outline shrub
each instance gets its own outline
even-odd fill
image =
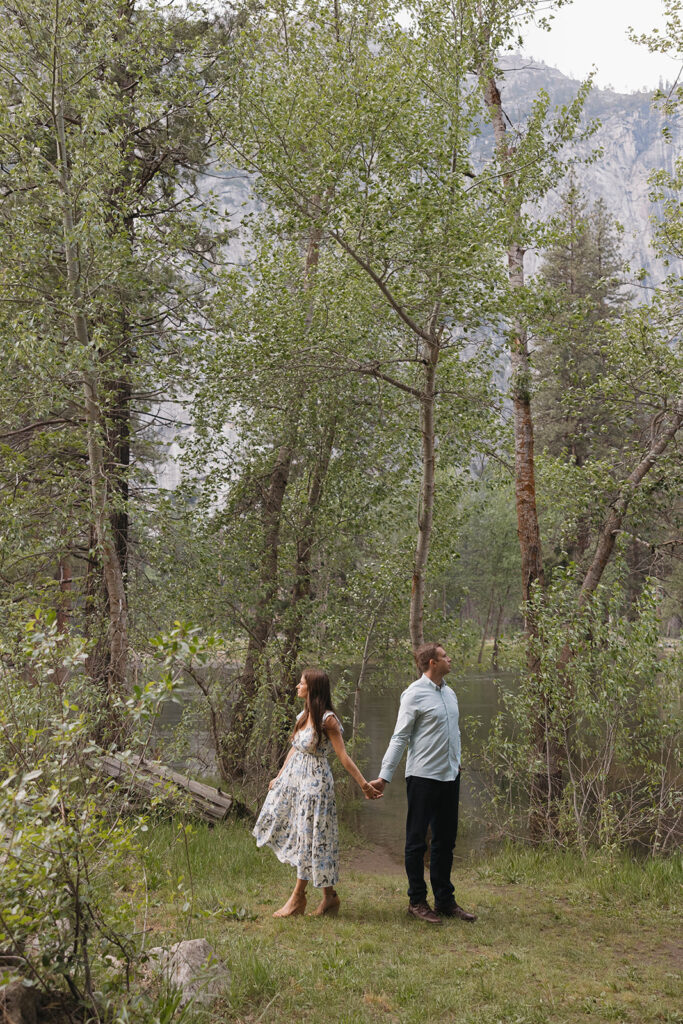
[[[591,601],[579,610],[572,574],[558,575],[545,593],[537,592],[531,606],[538,630],[530,646],[538,668],[523,673],[518,690],[503,693],[504,711],[495,719],[482,755],[492,823],[504,834],[524,835],[537,779],[547,770],[538,739],[542,733],[544,750],[552,749],[561,789],[547,808],[533,807],[535,826],[541,823],[540,838],[565,846],[617,848],[636,844],[655,854],[669,851],[681,842],[682,799],[680,767],[681,737],[679,713],[682,652],[664,651],[660,646],[654,590],[645,590],[633,617],[629,619],[620,583],[602,586]]]
[[[97,768],[97,757],[104,752],[92,738],[97,730],[98,712],[92,682],[85,672],[86,642],[59,632],[54,614],[38,611],[22,629],[8,629],[0,644],[0,950],[11,953],[26,981],[82,1007],[96,1020],[106,1004],[110,1018],[126,1008],[132,966],[140,955],[140,926],[144,896],[140,857],[139,834],[147,829],[146,817],[128,806],[125,794]],[[117,712],[126,720],[132,744],[141,748],[160,702],[169,689],[169,680],[138,687],[128,700],[121,700]]]

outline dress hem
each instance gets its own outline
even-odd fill
[[[272,851],[280,862],[297,869],[297,879],[311,882],[314,888],[321,888],[332,887],[338,883],[338,876],[329,881],[318,882],[306,876],[301,876],[298,874],[299,866],[295,858],[290,858],[282,851],[277,849],[267,841],[260,842],[257,840],[256,846],[260,849],[266,846]]]

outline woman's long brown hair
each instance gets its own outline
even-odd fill
[[[310,721],[316,734],[316,747],[320,744],[323,737],[323,716],[326,711],[335,711],[331,698],[331,690],[329,677],[326,672],[316,668],[310,667],[303,670],[302,674],[306,682],[308,690],[306,701],[307,714],[300,717],[295,726],[293,735]]]

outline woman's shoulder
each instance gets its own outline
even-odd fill
[[[332,724],[331,719],[337,724],[341,732],[343,732],[343,726],[338,716],[335,712],[329,710],[324,713],[322,719],[322,725]]]

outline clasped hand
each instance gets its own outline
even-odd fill
[[[361,788],[366,799],[370,800],[374,800],[382,798],[383,794],[379,788],[376,788],[374,783],[365,782]]]

